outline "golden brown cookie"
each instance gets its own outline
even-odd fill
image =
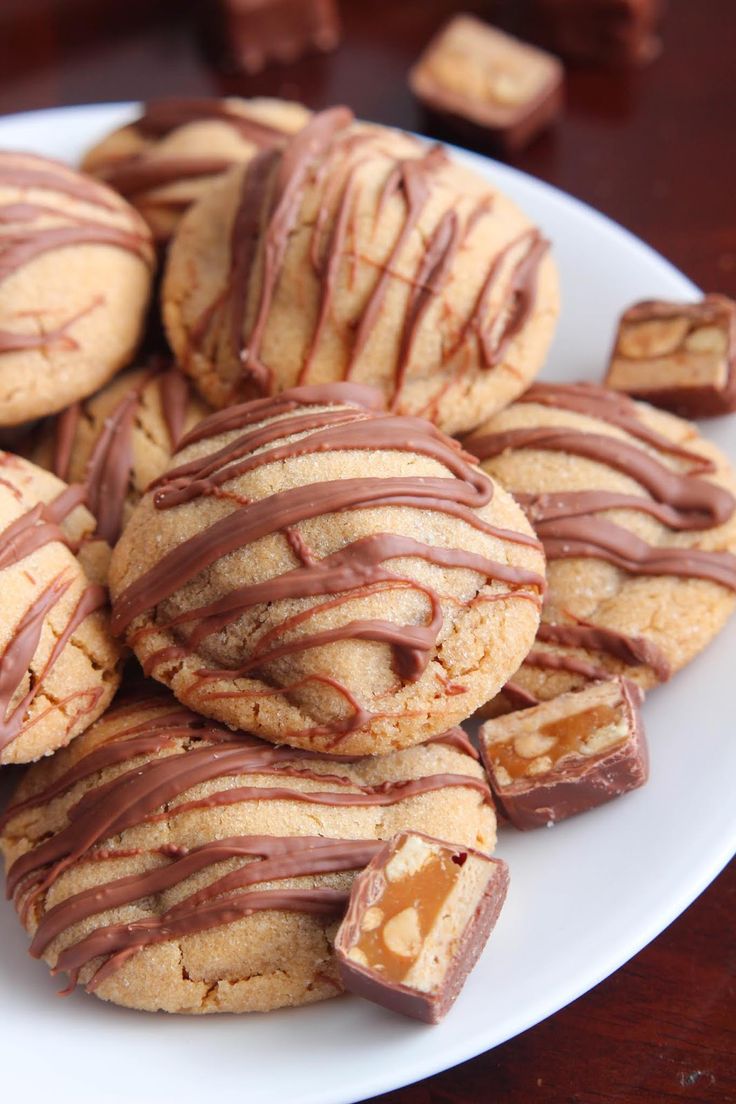
[[[447,438],[426,421],[385,414],[379,392],[355,385],[333,384],[299,389],[223,411],[204,420],[183,440],[167,471],[142,498],[115,550],[110,572],[114,631],[124,635],[146,670],[197,711],[275,742],[346,754],[377,754],[423,741],[465,718],[504,683],[530,648],[538,622],[544,558],[520,508]]]
[[[83,402],[74,404],[42,426],[30,450],[31,460],[68,482],[83,483],[86,489],[86,504],[97,520],[97,535],[113,545],[149,483],[163,472],[180,438],[207,414],[208,408],[191,390],[190,381],[176,367],[159,360],[152,360],[147,367],[135,368],[120,374],[99,392]]]
[[[90,725],[107,707],[118,685],[119,649],[110,634],[107,594],[101,578],[106,562],[99,542],[92,542],[78,558],[75,554],[78,544],[94,530],[94,519],[81,505],[81,488],[70,488],[51,474],[12,454],[0,452],[0,591],[3,597],[0,624],[0,764],[30,762],[64,745]]]
[[[0,426],[14,426],[51,413],[95,391],[131,358],[141,334],[150,293],[154,260],[150,232],[136,212],[113,191],[57,162],[25,153],[0,152]]]
[[[8,886],[33,941],[31,952],[102,998],[134,1008],[189,1013],[259,1011],[320,1000],[340,992],[332,942],[355,875],[396,831],[406,827],[488,852],[495,842],[495,820],[485,777],[475,752],[459,729],[430,744],[381,757],[343,762],[268,744],[205,722],[163,694],[119,702],[71,747],[27,772],[4,819],[0,844],[8,870]]]
[[[266,150],[245,167],[232,170],[183,219],[170,251],[163,289],[164,318],[171,346],[205,397],[216,407],[297,385],[348,380],[380,387],[394,412],[427,416],[448,432],[466,430],[516,397],[539,371],[554,330],[558,305],[556,270],[542,236],[514,204],[482,178],[453,162],[441,148],[386,128],[353,123],[349,110],[337,107],[317,115],[282,151]]]
[[[300,104],[276,99],[227,97],[223,98],[169,98],[149,102],[137,120],[111,133],[86,154],[82,166],[84,170],[104,181],[130,201],[148,223],[157,241],[167,243],[188,206],[202,196],[216,178],[233,165],[250,161],[259,151],[277,148],[309,120],[311,113]]]
[[[527,705],[613,674],[624,674],[647,689],[684,666],[720,631],[734,607],[736,586],[736,479],[726,458],[688,422],[594,385],[535,385],[516,403],[490,420],[465,441],[465,447],[481,459],[482,466],[518,498],[544,545],[548,563],[548,589],[536,645],[512,681],[509,696],[513,705]]]

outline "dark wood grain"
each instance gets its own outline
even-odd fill
[[[648,69],[627,74],[579,69],[568,74],[568,107],[559,126],[514,160],[514,164],[593,204],[643,237],[703,287],[736,295],[736,3],[732,0],[671,0],[662,57]],[[269,94],[297,98],[314,107],[347,101],[361,116],[414,129],[424,130],[424,118],[406,87],[406,71],[436,29],[460,6],[533,38],[534,31],[521,0],[460,4],[445,0],[343,0],[344,41],[337,53],[313,57],[248,78],[218,73],[202,32],[210,4],[179,0],[0,0],[0,113],[71,103],[205,93]],[[736,1103],[736,955],[733,929],[736,910],[736,867],[732,864],[689,910],[637,957],[590,993],[545,1022],[482,1057],[419,1084],[381,1097],[381,1104],[696,1104]]]

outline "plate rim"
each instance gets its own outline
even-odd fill
[[[378,1065],[368,1073],[358,1072],[347,1095],[341,1090],[307,1089],[299,1095],[298,1104],[354,1104],[371,1096],[395,1090],[432,1076],[494,1049],[564,1008],[610,976],[656,938],[696,900],[726,866],[736,850],[736,818],[730,834],[723,839],[722,846],[711,854],[710,861],[699,870],[698,877],[680,885],[678,892],[670,895],[668,908],[637,929],[637,935],[616,953],[580,972],[560,1004],[559,993],[551,999],[540,999],[532,1014],[518,1015],[516,1025],[495,1042],[478,1049],[477,1041],[460,1040],[438,1051],[442,1056],[432,1061],[408,1059],[407,1066],[399,1076],[381,1073]],[[578,197],[515,167],[452,143],[442,142],[461,161],[498,174],[502,188],[507,178],[538,190],[558,208],[565,208],[593,221],[607,235],[624,241],[657,264],[682,286],[683,294],[700,295],[702,291],[674,263],[624,226]],[[121,116],[140,107],[139,101],[102,101],[83,104],[64,105],[0,115],[0,141],[6,124],[22,125],[26,119],[35,126],[61,115]],[[68,1098],[61,1085],[61,1102]],[[419,134],[423,141],[433,141],[428,136]],[[267,1097],[256,1096],[252,1099],[263,1100]],[[415,1068],[408,1068],[414,1060]]]

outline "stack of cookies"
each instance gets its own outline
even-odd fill
[[[482,179],[413,137],[356,121],[345,107],[311,115],[297,104],[231,100],[161,101],[88,153],[83,174],[28,154],[0,153],[0,441],[0,572],[7,604],[0,632],[0,763],[29,764],[0,823],[10,893],[38,957],[101,998],[136,1008],[177,1012],[262,1011],[329,998],[346,988],[406,1014],[436,1022],[450,1007],[493,927],[506,893],[509,871],[494,851],[497,815],[509,830],[553,823],[643,784],[648,764],[640,710],[643,693],[692,658],[726,621],[736,592],[736,484],[726,462],[688,423],[604,387],[537,385],[559,310],[549,243],[512,203]],[[475,743],[459,725],[479,713],[487,718]]]

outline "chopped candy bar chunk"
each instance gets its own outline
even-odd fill
[[[503,905],[508,885],[508,868],[502,860],[490,858],[478,851],[408,831],[397,834],[355,879],[346,916],[337,934],[335,945],[341,979],[348,990],[391,1009],[432,1024],[440,1021],[453,1004],[485,944]]]

